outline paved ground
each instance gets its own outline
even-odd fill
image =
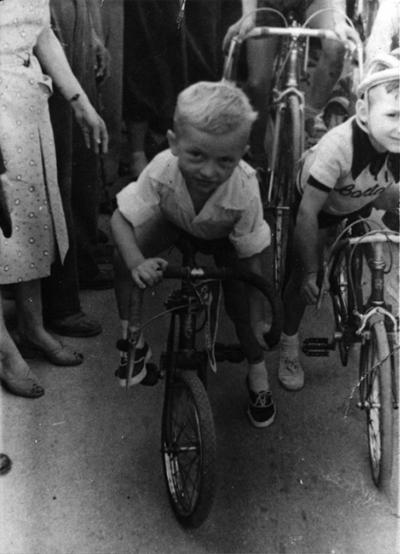
[[[104,333],[95,339],[69,340],[86,354],[85,364],[77,368],[57,368],[39,360],[32,363],[46,388],[46,396],[33,401],[16,398],[1,390],[2,420],[1,451],[7,452],[14,462],[11,472],[1,478],[0,554],[158,554],[245,553],[280,554],[390,554],[399,551],[399,520],[384,495],[377,492],[370,478],[364,416],[357,409],[351,394],[357,380],[356,351],[348,368],[342,368],[335,353],[326,358],[304,360],[307,366],[306,388],[299,393],[288,393],[279,388],[276,379],[277,353],[267,353],[278,409],[277,422],[268,430],[253,430],[245,416],[245,367],[221,364],[217,375],[211,377],[209,387],[218,437],[219,486],[214,507],[207,522],[197,531],[186,531],[177,524],[169,507],[164,484],[159,450],[162,384],[153,388],[137,387],[126,393],[117,386],[113,374],[117,361],[114,345],[118,335],[118,324],[111,291],[83,293],[84,309],[103,320]],[[326,304],[319,314],[309,311],[303,335],[327,333],[331,327],[329,310]],[[159,323],[150,329],[148,336],[157,357],[162,345],[166,323]],[[150,310],[160,309],[166,288],[163,284],[151,299]],[[231,329],[224,323],[223,334],[231,336]]]

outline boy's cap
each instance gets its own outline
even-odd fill
[[[380,85],[384,83],[396,80],[400,80],[400,47],[388,54],[383,54],[373,59],[368,68],[365,76],[357,88],[357,95],[360,99],[366,92],[373,87]]]

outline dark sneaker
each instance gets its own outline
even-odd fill
[[[81,311],[74,314],[69,315],[62,318],[57,318],[45,320],[45,324],[47,328],[56,333],[63,336],[78,337],[86,338],[96,336],[102,332],[102,326],[96,320],[89,317]]]
[[[133,386],[141,382],[146,377],[147,373],[146,364],[151,359],[152,353],[147,343],[146,342],[142,348],[136,348],[134,366],[133,371],[128,384],[129,387]],[[128,357],[122,357],[118,368],[115,373],[115,376],[118,377],[120,386],[126,387],[127,383],[128,369]]]
[[[263,391],[255,392],[249,389],[249,396],[250,398],[247,411],[248,416],[252,425],[258,428],[267,427],[272,424],[275,418],[276,412],[275,406],[272,397],[272,393],[269,391]]]

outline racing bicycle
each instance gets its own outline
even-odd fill
[[[282,26],[257,26],[248,31],[236,35],[231,41],[225,61],[223,77],[228,80],[232,80],[242,44],[249,39],[278,37],[282,39],[279,51],[274,63],[273,72],[274,78],[272,90],[272,97],[266,129],[265,145],[268,162],[265,174],[260,180],[260,189],[265,218],[270,225],[272,233],[273,263],[273,277],[275,289],[281,293],[286,283],[289,267],[291,246],[294,227],[294,209],[298,163],[305,148],[304,113],[305,104],[304,83],[308,81],[309,39],[326,39],[339,40],[334,31],[323,29],[313,29],[306,27],[318,11],[301,26],[292,16],[288,19],[280,12],[271,8],[259,8],[242,19],[242,26],[247,17],[254,17],[258,14],[269,13],[279,17],[282,22]],[[361,44],[357,44],[358,59],[362,60]]]
[[[399,405],[399,322],[392,312],[392,308],[385,299],[385,275],[393,269],[393,245],[400,245],[400,234],[382,229],[373,229],[373,222],[367,219],[352,222],[345,228],[332,245],[325,267],[320,299],[325,291],[329,290],[332,301],[335,321],[335,332],[332,340],[325,338],[309,338],[304,341],[303,350],[308,355],[327,355],[328,351],[338,345],[342,365],[347,366],[349,351],[354,344],[360,344],[359,370],[359,380],[357,386],[359,393],[358,407],[364,411],[366,415],[369,456],[372,478],[376,486],[381,489],[386,489],[391,479],[395,439],[393,432],[394,415]],[[370,290],[365,294],[365,280],[370,286]]]

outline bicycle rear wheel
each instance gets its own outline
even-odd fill
[[[213,417],[207,394],[202,383],[196,374],[190,370],[177,374],[168,387],[165,398],[162,425],[162,453],[165,477],[170,501],[178,521],[186,527],[197,527],[202,524],[209,514],[214,500],[216,483],[216,440]]]
[[[391,358],[387,333],[383,320],[371,325],[369,335],[361,346],[360,361],[360,389],[361,405],[366,411],[368,443],[371,472],[374,483],[380,488],[390,481],[392,466],[392,450],[393,438],[392,434],[393,414],[392,382],[391,375]]]
[[[276,290],[282,293],[290,268],[290,264],[295,215],[293,211],[298,163],[302,153],[303,136],[302,119],[302,112],[299,98],[292,94],[287,97],[286,103],[277,119],[278,129],[278,142],[277,157],[273,168],[274,176],[272,203],[272,224],[274,259],[274,281]]]

